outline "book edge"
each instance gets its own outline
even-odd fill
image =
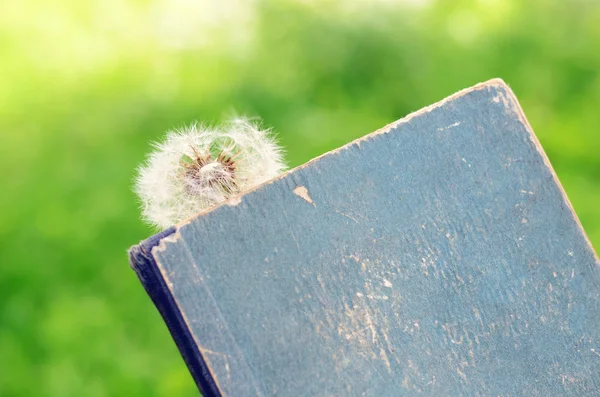
[[[551,175],[554,183],[558,188],[563,200],[571,214],[577,226],[580,233],[592,254],[596,263],[596,265],[600,267],[600,259],[583,227],[583,226],[564,188],[560,182],[558,176],[532,127],[527,118],[515,94],[509,86],[504,83],[503,87],[507,96],[504,100],[511,104],[512,109],[521,123],[522,123],[526,130],[532,143],[538,152]]]
[[[355,145],[359,147],[362,142],[372,139],[378,135],[388,133],[399,126],[427,113],[469,93],[492,87],[498,87],[504,90],[508,97],[498,99],[502,101],[515,112],[516,116],[526,129],[532,142],[552,176],[554,182],[558,187],[564,202],[571,213],[589,249],[592,253],[597,265],[600,266],[600,258],[594,248],[585,230],[552,165],[524,112],[516,96],[508,84],[502,78],[495,78],[461,90],[435,103],[408,114],[404,117],[370,133],[356,139],[340,147],[322,154],[274,178],[237,195],[223,202],[190,217],[174,226],[178,229],[191,222],[198,217],[213,211],[223,205],[233,206],[240,203],[243,196],[283,178],[288,175],[306,167],[326,156],[333,155]]]
[[[240,203],[243,197],[247,194],[271,184],[289,175],[307,167],[325,157],[337,154],[342,151],[346,150],[353,146],[360,146],[361,143],[369,140],[379,135],[387,133],[394,129],[401,124],[407,123],[416,117],[421,116],[447,104],[447,103],[472,92],[495,86],[500,86],[509,89],[507,84],[501,78],[495,78],[461,90],[439,101],[408,114],[404,117],[341,146],[324,153],[267,181],[264,182],[234,196],[225,201],[198,213],[174,225],[177,229],[191,222],[198,217],[205,215],[224,205],[234,206]]]
[[[129,253],[130,265],[135,272],[142,285],[163,319],[179,351],[199,390],[204,397],[220,397],[221,395],[204,359],[194,341],[188,326],[177,305],[171,291],[165,280],[152,252],[157,245],[164,244],[162,241],[178,234],[175,227],[171,227],[149,238],[130,248]]]

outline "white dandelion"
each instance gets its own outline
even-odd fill
[[[147,161],[138,170],[135,186],[135,190],[141,199],[143,219],[160,228],[165,228],[175,224],[201,211],[220,203],[229,198],[277,176],[285,170],[282,149],[278,146],[269,130],[264,130],[245,119],[236,119],[216,128],[207,127],[197,124],[178,130],[168,132],[164,142],[154,144],[156,150],[149,155]]]

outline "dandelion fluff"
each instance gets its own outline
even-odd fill
[[[199,212],[222,202],[232,196],[249,189],[278,175],[285,170],[282,149],[278,146],[269,130],[264,130],[245,119],[236,119],[217,128],[213,128],[195,124],[182,129],[169,132],[163,142],[154,144],[155,151],[150,154],[146,162],[139,169],[134,189],[141,199],[142,215],[146,221],[160,228],[166,228]]]

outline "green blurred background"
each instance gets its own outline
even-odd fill
[[[515,90],[595,247],[600,246],[600,3],[595,0],[432,0],[296,1],[208,0],[7,0],[0,5],[0,396],[197,396],[194,385],[164,325],[127,263],[126,248],[154,232],[139,220],[136,198],[130,191],[135,168],[149,149],[148,142],[160,138],[166,130],[195,120],[218,121],[232,113],[259,116],[279,133],[293,167],[472,84],[500,76]]]

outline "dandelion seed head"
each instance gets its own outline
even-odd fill
[[[154,150],[148,157],[147,161],[139,168],[135,186],[135,190],[141,201],[142,216],[148,222],[160,228],[166,228],[268,180],[278,175],[285,170],[282,149],[278,146],[269,130],[262,129],[245,119],[238,118],[216,128],[196,124],[177,130],[168,132],[164,142],[154,144]]]

